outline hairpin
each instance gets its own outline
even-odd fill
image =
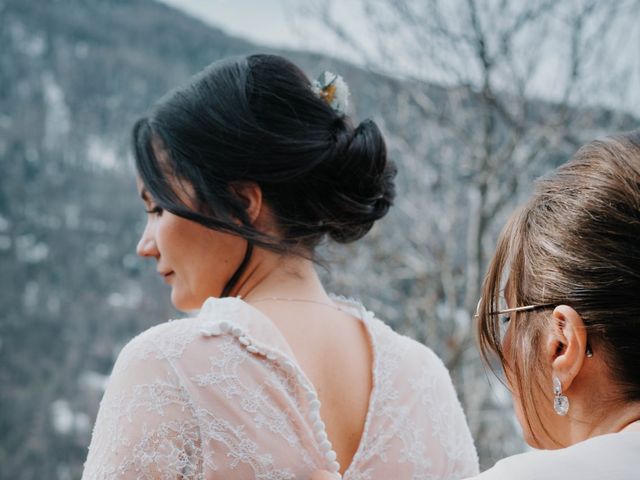
[[[336,111],[345,114],[348,107],[349,89],[342,76],[333,73],[325,70],[316,80],[312,82],[312,90],[322,99]]]

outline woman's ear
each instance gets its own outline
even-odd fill
[[[587,335],[584,323],[580,315],[572,308],[566,305],[559,305],[553,310],[552,321],[548,329],[546,343],[546,352],[553,374],[560,379],[564,391],[568,390],[571,384],[583,366],[585,359],[587,347]]]
[[[259,185],[254,182],[239,182],[230,186],[231,191],[246,205],[246,212],[250,222],[254,224],[261,213],[263,208],[263,200],[262,191]]]

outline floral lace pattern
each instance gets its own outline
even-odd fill
[[[447,371],[440,360],[432,351],[410,339],[396,334],[369,311],[364,310],[363,320],[367,324],[375,347],[374,374],[376,381],[369,406],[374,418],[366,424],[360,448],[344,476],[345,480],[381,478],[380,461],[394,465],[393,470],[381,470],[387,472],[394,471],[395,478],[420,479],[454,479],[474,475],[477,470],[477,455],[460,406]]]
[[[319,415],[319,404],[314,388],[297,365],[285,340],[269,319],[238,298],[207,299],[198,317],[171,321],[152,328],[132,340],[120,353],[100,407],[82,479],[149,478],[215,479],[222,478],[281,480],[307,477],[316,469],[338,470],[338,464]],[[364,323],[371,339],[374,356],[373,385],[366,421],[358,450],[343,476],[347,480],[387,478],[408,479],[456,479],[478,474],[477,458],[466,422],[444,365],[428,348],[395,333],[357,302],[335,297]]]

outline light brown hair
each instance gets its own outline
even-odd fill
[[[640,401],[640,249],[640,129],[593,142],[581,148],[571,160],[537,183],[534,194],[527,204],[512,215],[500,235],[495,253],[485,278],[478,313],[477,333],[482,357],[489,365],[491,357],[498,357],[514,390],[519,395],[525,419],[535,439],[534,423],[548,434],[535,407],[534,395],[550,395],[550,373],[543,368],[540,359],[543,326],[550,319],[552,308],[523,312],[511,316],[509,329],[510,349],[506,356],[501,339],[501,319],[495,315],[506,283],[511,306],[549,304],[570,306],[579,313],[586,327],[589,344],[594,354],[605,356],[611,377],[617,386],[618,397],[609,400],[620,402]]]

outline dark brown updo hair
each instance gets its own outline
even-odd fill
[[[640,130],[589,143],[581,148],[571,160],[537,183],[534,195],[524,207],[514,213],[501,233],[495,254],[486,273],[478,315],[477,332],[482,355],[487,362],[493,355],[497,355],[521,399],[524,415],[533,435],[532,420],[548,434],[535,407],[534,392],[550,395],[550,372],[541,366],[542,330],[555,305],[568,304],[583,318],[592,354],[605,356],[610,376],[618,386],[619,398],[608,399],[622,403],[640,401],[640,261]],[[498,311],[507,275],[508,295],[514,306],[545,305],[550,307],[511,315],[509,358],[505,358],[501,337],[501,319],[491,312]]]
[[[254,245],[284,253],[293,253],[313,257],[314,249],[325,235],[340,243],[354,242],[366,234],[375,222],[387,213],[395,196],[394,179],[397,169],[388,158],[384,138],[374,122],[367,119],[355,127],[349,117],[335,110],[314,92],[308,79],[300,69],[283,57],[272,55],[253,55],[215,62],[192,78],[190,82],[165,96],[148,116],[140,119],[133,128],[133,145],[137,170],[144,185],[160,208],[209,228],[241,236],[249,242],[244,260],[221,294],[226,296],[248,263]],[[247,217],[246,206],[234,192],[234,185],[251,182],[260,186],[265,203],[270,207],[281,235],[275,238],[255,229]],[[187,206],[175,189],[187,184],[193,192],[195,207]]]

